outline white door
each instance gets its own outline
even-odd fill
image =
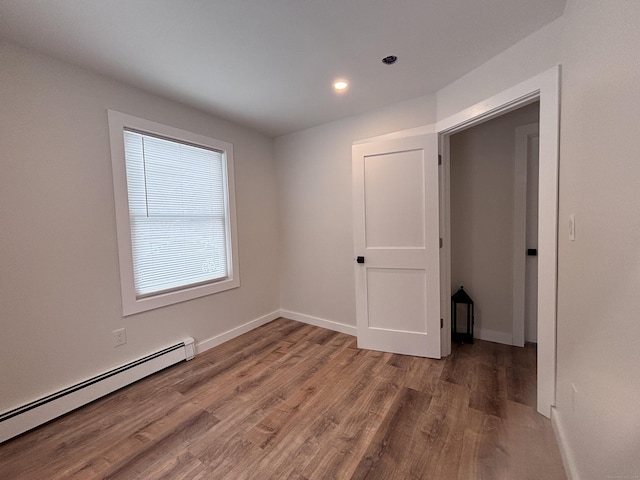
[[[513,306],[512,345],[524,347],[525,341],[537,342],[537,301],[538,279],[537,256],[527,254],[529,249],[537,249],[538,225],[538,186],[539,152],[539,123],[518,126],[515,130],[515,154],[514,213],[513,220],[514,224],[513,273]]]
[[[538,180],[539,158],[539,145],[538,124],[534,124],[536,132],[528,137],[527,148],[527,172],[526,241],[527,249],[538,249]],[[525,306],[524,331],[525,341],[537,343],[537,324],[538,260],[537,253],[535,256],[528,255],[525,262]]]
[[[441,357],[440,325],[439,216],[437,135],[431,134],[353,146],[354,233],[358,347],[418,356],[437,358]]]

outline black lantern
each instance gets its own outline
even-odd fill
[[[451,299],[452,303],[452,337],[453,341],[461,343],[473,343],[474,311],[474,302],[468,295],[461,286],[456,293],[452,295]],[[464,330],[464,320],[460,318],[460,329],[458,326],[458,310],[465,310],[466,306],[466,330]]]

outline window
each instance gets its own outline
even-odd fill
[[[121,286],[123,301],[123,315],[128,315],[222,291],[239,286],[236,240],[232,145],[227,143],[109,110],[114,189],[116,206]]]

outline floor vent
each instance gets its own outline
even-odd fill
[[[14,409],[0,414],[0,443],[36,427],[134,382],[181,361],[193,359],[195,352],[194,339],[188,338],[181,342],[109,371]]]

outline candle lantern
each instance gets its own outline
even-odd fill
[[[452,303],[452,313],[452,340],[459,343],[473,343],[474,313],[474,302],[464,290],[462,285],[456,293],[452,295],[451,299]]]

